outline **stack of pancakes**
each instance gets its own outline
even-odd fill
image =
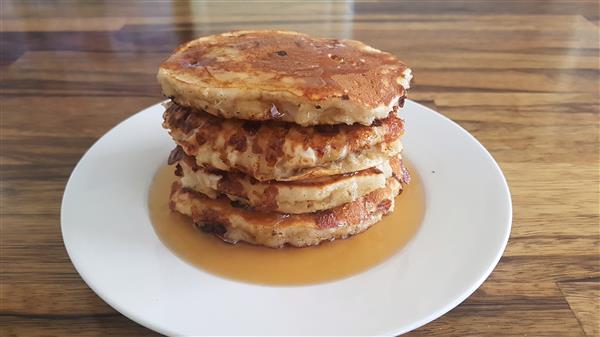
[[[176,165],[175,174],[180,177],[172,186],[170,208],[191,217],[198,227],[233,243],[240,241],[272,247],[316,245],[322,241],[343,238],[363,231],[393,210],[395,198],[410,179],[401,159],[403,122],[396,114],[403,103],[411,77],[410,69],[392,55],[351,40],[320,39],[289,31],[238,31],[197,39],[181,46],[160,66],[158,77],[164,94],[171,99],[164,114],[164,124],[177,144],[169,158],[169,164]]]

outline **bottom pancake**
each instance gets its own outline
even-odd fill
[[[391,177],[387,179],[385,187],[376,190],[356,200],[328,210],[304,214],[288,214],[272,212],[260,212],[242,207],[237,203],[223,197],[212,199],[200,193],[183,187],[179,181],[173,183],[171,194],[170,208],[192,218],[199,228],[206,232],[213,233],[228,243],[236,243],[240,241],[277,248],[287,245],[298,247],[316,245],[325,240],[345,239],[349,236],[362,232],[378,221],[385,215],[393,211],[395,198],[401,190],[401,183],[395,178]]]

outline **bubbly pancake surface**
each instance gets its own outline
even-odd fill
[[[180,46],[159,68],[158,78],[164,93],[178,104],[227,118],[237,118],[249,120],[282,120],[304,125],[355,123],[369,125],[376,119],[385,118],[395,106],[402,105],[412,75],[406,65],[394,56],[353,40],[321,39],[290,31],[274,31],[248,30],[203,37]]]
[[[314,178],[357,171],[383,164],[391,157],[399,154],[402,148],[400,138],[403,133],[403,121],[394,112],[384,119],[375,121],[370,127],[358,124],[350,125],[334,125],[303,127],[289,123],[269,122],[260,123],[235,119],[218,118],[206,113],[170,104],[164,114],[164,124],[177,144],[181,146],[187,155],[195,157],[198,165],[226,171],[239,171],[261,181],[272,180],[280,180],[285,181]]]

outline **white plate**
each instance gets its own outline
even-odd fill
[[[248,284],[221,278],[198,269],[179,259],[159,241],[150,222],[147,207],[148,188],[155,172],[165,161],[174,144],[161,125],[163,107],[157,104],[136,114],[118,125],[100,139],[83,157],[71,175],[64,194],[61,213],[63,239],[72,262],[87,284],[105,301],[124,315],[149,328],[168,335],[385,335],[407,332],[431,321],[455,307],[477,289],[492,271],[502,254],[509,236],[512,215],[510,194],[504,177],[496,162],[477,140],[456,124],[436,112],[408,100],[401,112],[406,121],[403,156],[407,157],[421,176],[426,196],[426,213],[420,229],[406,246],[385,262],[367,271],[342,280],[317,285],[278,287]]]

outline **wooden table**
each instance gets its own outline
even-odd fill
[[[321,36],[355,38],[398,55],[412,67],[416,76],[409,96],[452,118],[479,139],[497,160],[507,176],[513,198],[514,214],[513,230],[505,255],[486,283],[455,310],[408,335],[415,336],[599,336],[600,259],[599,240],[599,14],[597,1],[453,1],[277,3],[173,2],[24,2],[3,0],[2,4],[1,197],[1,336],[57,336],[156,335],[111,309],[84,284],[70,262],[61,239],[59,212],[64,185],[79,158],[103,134],[124,118],[162,99],[155,77],[158,63],[180,43],[198,36],[239,28],[267,27],[297,30]]]

